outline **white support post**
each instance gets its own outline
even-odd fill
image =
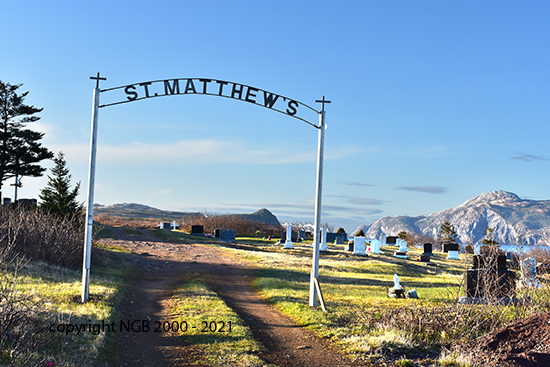
[[[84,252],[82,280],[82,301],[83,303],[87,301],[89,297],[90,269],[91,259],[92,236],[93,226],[93,209],[94,195],[95,175],[97,140],[97,133],[99,102],[99,95],[100,91],[99,87],[95,87],[93,94],[93,102],[91,135],[90,148],[90,158],[89,165],[88,188],[87,197],[86,220]]]
[[[322,202],[322,187],[323,169],[324,147],[325,120],[326,113],[323,108],[319,115],[318,149],[317,162],[317,182],[315,208],[314,238],[313,249],[313,258],[311,275],[310,280],[310,289],[309,306],[316,307],[318,297],[315,285],[315,278],[318,278],[319,264],[320,238],[321,206]]]

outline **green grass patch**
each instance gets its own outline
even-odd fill
[[[187,282],[178,289],[172,300],[172,312],[175,316],[174,320],[180,323],[185,329],[181,331],[182,338],[205,351],[206,361],[198,361],[199,364],[210,366],[227,366],[231,365],[248,366],[265,366],[264,362],[255,355],[261,350],[261,346],[255,341],[249,329],[233,310],[226,305],[206,284],[196,279]]]
[[[92,366],[99,362],[108,363],[112,355],[114,340],[112,333],[76,332],[67,333],[64,325],[71,324],[99,324],[120,318],[116,310],[125,283],[125,279],[131,271],[131,266],[124,258],[124,251],[117,249],[118,253],[113,251],[114,247],[105,250],[102,263],[94,265],[91,270],[90,289],[90,300],[82,305],[80,301],[82,276],[81,270],[74,270],[47,264],[43,262],[31,262],[18,271],[15,292],[19,295],[32,295],[36,300],[43,299],[43,310],[38,321],[43,326],[54,331],[49,338],[50,342],[40,349],[35,359],[44,361],[43,365],[51,362],[54,366],[73,367],[83,367]],[[11,278],[13,274],[9,271],[1,274],[3,284]],[[15,366],[17,361],[11,361]]]

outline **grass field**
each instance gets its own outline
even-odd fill
[[[215,239],[187,235],[181,232],[155,230],[156,235],[173,240],[220,248],[226,255],[249,263],[257,278],[253,285],[265,301],[271,304],[303,326],[320,336],[330,338],[344,351],[355,358],[375,361],[390,352],[401,351],[405,356],[410,350],[443,352],[434,364],[445,366],[467,365],[467,360],[445,349],[466,342],[498,326],[529,315],[550,310],[547,285],[531,294],[532,304],[515,306],[488,305],[474,306],[460,306],[455,302],[457,297],[463,294],[463,273],[472,260],[462,253],[460,261],[447,260],[444,254],[436,253],[431,266],[412,260],[397,259],[393,255],[395,247],[382,248],[381,254],[358,257],[344,251],[344,246],[329,246],[330,252],[321,254],[319,278],[328,313],[308,306],[312,250],[307,244],[294,244],[295,249],[285,250],[273,240],[269,241],[253,237],[239,238],[237,244],[217,243]],[[129,255],[119,248],[105,247],[106,254],[92,273],[90,293],[94,298],[84,305],[74,301],[81,293],[81,272],[39,263],[31,263],[20,272],[16,292],[33,295],[46,300],[45,306],[52,315],[55,324],[95,324],[105,320],[120,318],[115,310],[133,265]],[[208,360],[232,364],[256,366],[262,363],[254,353],[262,348],[254,340],[246,326],[195,274],[187,274],[172,300],[172,312],[188,322],[204,320],[209,314],[220,320],[220,314],[236,328],[230,337],[218,334],[182,333],[183,337],[205,352]],[[108,333],[63,334],[58,332],[57,337],[38,355],[45,363],[52,363],[56,366],[90,366],[96,361],[109,361],[112,356],[113,336]],[[420,299],[388,299],[388,288],[393,287],[393,274],[398,274],[405,290],[416,289]],[[423,251],[410,247],[409,257],[414,260]],[[401,358],[395,365],[409,365],[407,358]],[[124,228],[129,235],[139,234],[134,228]],[[110,235],[108,230],[101,233],[106,237]]]

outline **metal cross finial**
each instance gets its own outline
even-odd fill
[[[320,111],[324,111],[324,104],[327,103],[331,103],[331,101],[329,101],[325,100],[325,95],[324,97],[323,95],[322,100],[317,100],[314,102],[321,103],[322,103],[322,110]]]
[[[90,79],[96,79],[96,88],[99,89],[99,81],[102,80],[107,80],[106,78],[102,77],[100,77],[100,72],[98,72],[97,75],[97,77],[90,77]]]

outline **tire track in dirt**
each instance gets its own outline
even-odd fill
[[[255,339],[265,346],[265,350],[257,356],[265,361],[278,366],[359,366],[364,364],[352,361],[343,355],[338,353],[331,342],[317,337],[310,332],[298,326],[271,306],[266,304],[252,289],[253,274],[245,264],[224,256],[214,248],[198,245],[175,243],[160,240],[150,230],[142,230],[143,237],[130,236],[120,229],[113,228],[114,239],[105,240],[105,242],[121,245],[138,254],[134,260],[138,269],[131,280],[129,289],[126,293],[121,312],[123,319],[142,320],[169,320],[167,301],[171,298],[183,275],[191,271],[207,273],[205,280],[209,285],[239,316],[249,327]],[[187,366],[204,357],[199,349],[191,345],[186,345],[182,339],[168,334],[147,332],[117,333],[116,348],[117,366]]]

